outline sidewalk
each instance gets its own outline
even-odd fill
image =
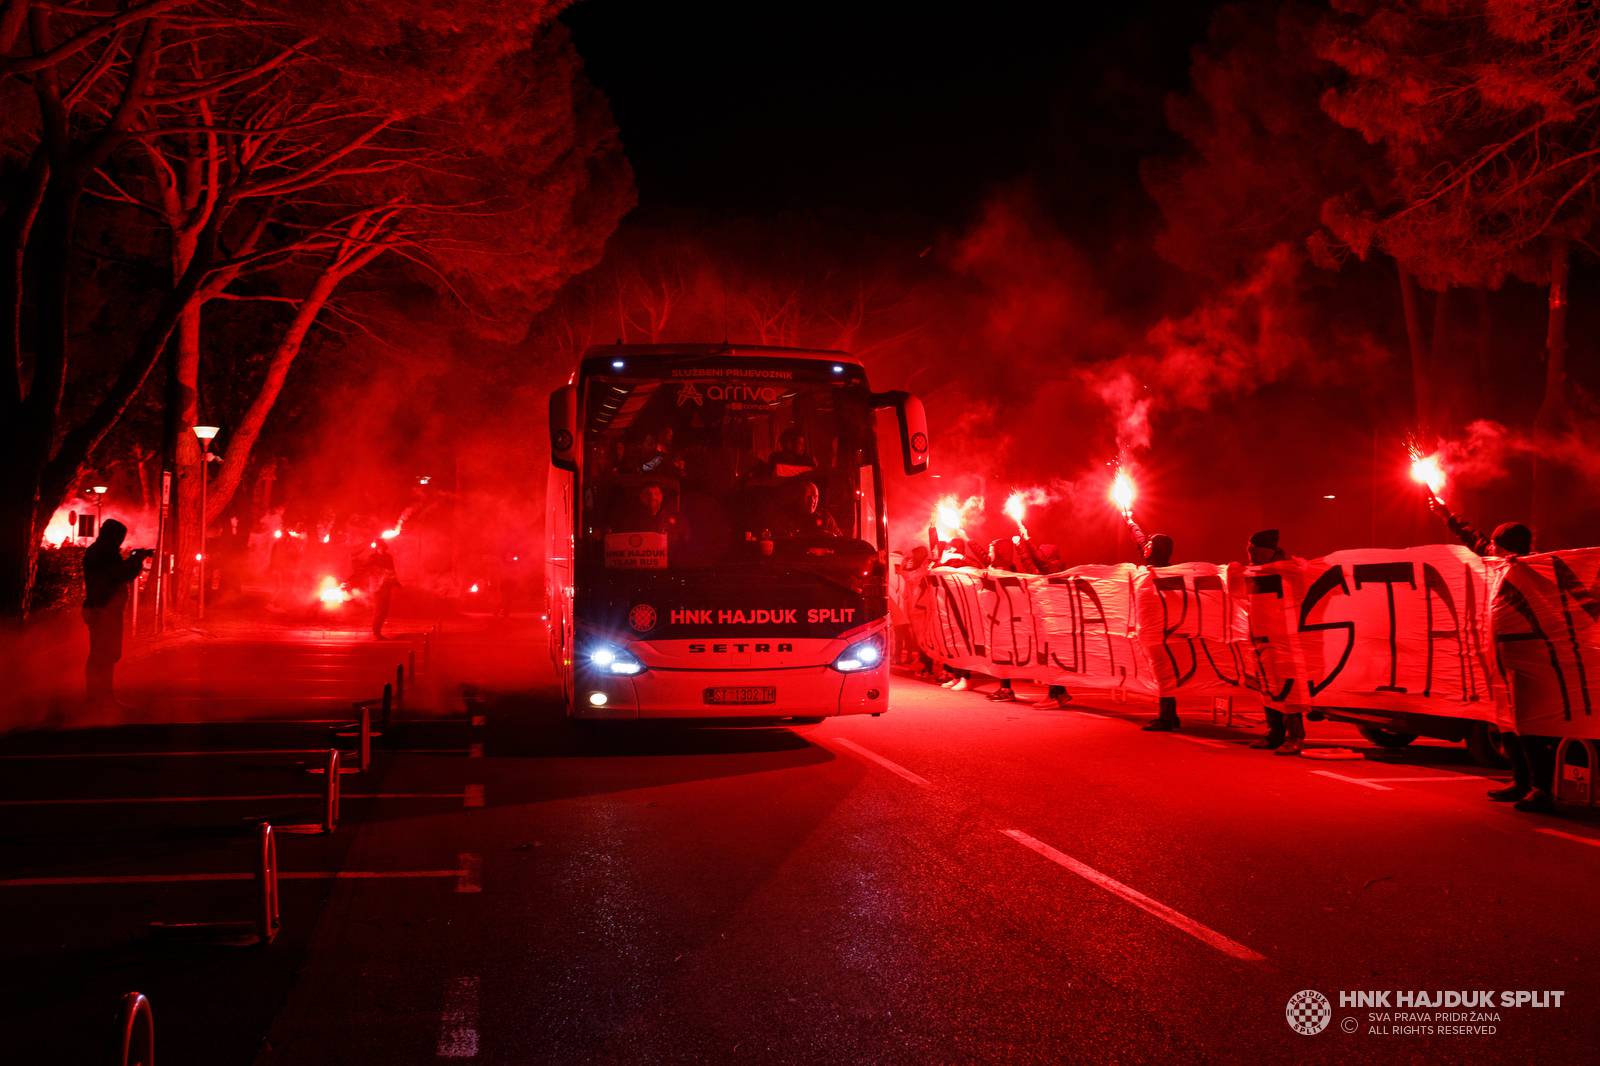
[[[396,665],[404,663],[438,619],[398,615],[385,628],[395,639],[373,639],[365,612],[342,614],[277,611],[260,602],[246,601],[209,610],[205,620],[126,641],[118,673],[118,700],[108,704],[88,705],[81,696],[88,635],[76,610],[63,609],[35,619],[27,627],[0,635],[0,663],[7,695],[0,703],[0,733],[36,729],[69,729],[124,724],[272,716],[283,709],[320,703],[346,714],[352,699],[376,698]],[[359,684],[333,685],[327,671],[339,660],[359,660]],[[423,693],[411,693],[418,704]]]

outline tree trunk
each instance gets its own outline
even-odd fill
[[[202,449],[192,430],[200,421],[198,398],[202,300],[196,300],[180,315],[171,353],[169,392],[171,439],[169,445],[174,473],[170,545],[176,561],[171,603],[180,614],[187,613],[189,603],[194,594],[195,556],[200,549],[199,483]]]
[[[300,306],[270,357],[265,378],[248,408],[236,425],[225,451],[226,461],[220,464],[208,491],[207,519],[213,522],[225,511],[242,482],[249,458],[295,360],[311,327],[334,291],[351,270],[330,268],[316,283]],[[364,254],[359,265],[364,265],[372,256]]]
[[[1570,250],[1567,239],[1558,237],[1551,241],[1551,275],[1549,287],[1544,391],[1538,418],[1541,427],[1552,429],[1564,424],[1569,401],[1566,374],[1567,350],[1568,285]]]
[[[1427,425],[1431,412],[1431,391],[1429,387],[1427,351],[1418,288],[1412,275],[1397,263],[1397,269],[1410,357],[1415,419],[1419,429]]]
[[[44,457],[38,453],[37,444],[44,437],[19,419],[5,434],[8,444],[6,461],[0,464],[0,615],[15,621],[25,620],[29,610],[35,575],[40,531],[38,520],[40,475]]]
[[[34,373],[27,394],[12,412],[4,475],[0,485],[0,521],[7,523],[0,539],[0,614],[23,620],[30,610],[36,567],[42,509],[54,510],[54,503],[43,489],[64,391],[67,359],[70,245],[77,200],[71,181],[62,193],[46,193],[37,217],[37,330]]]
[[[1480,410],[1484,403],[1492,402],[1492,392],[1493,320],[1492,307],[1488,290],[1479,287],[1474,291],[1477,316],[1477,323],[1474,340],[1475,368],[1475,391],[1473,407]]]
[[[1564,237],[1551,238],[1551,260],[1548,303],[1544,388],[1541,403],[1535,419],[1535,428],[1543,434],[1555,434],[1565,427],[1569,408],[1566,374],[1568,295],[1570,252],[1569,241]],[[1535,452],[1531,473],[1531,509],[1535,528],[1551,532],[1552,503],[1558,495],[1554,466],[1541,460]]]
[[[1459,388],[1459,368],[1450,356],[1450,328],[1451,288],[1445,287],[1436,294],[1433,309],[1433,321],[1429,343],[1429,355],[1426,369],[1443,373],[1443,386],[1430,375],[1427,385],[1429,405],[1423,425],[1430,431],[1438,430],[1449,420]]]

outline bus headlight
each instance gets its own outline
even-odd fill
[[[630,652],[624,648],[610,644],[603,643],[595,646],[590,650],[587,657],[589,664],[604,673],[628,676],[639,674],[644,670],[643,664]]]
[[[855,672],[877,666],[882,659],[882,651],[876,639],[867,639],[851,645],[832,663],[832,668],[841,672]]]

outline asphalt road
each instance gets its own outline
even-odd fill
[[[897,678],[891,714],[791,728],[574,730],[561,720],[537,628],[472,622],[448,628],[367,774],[346,777],[345,820],[336,834],[278,839],[284,931],[267,949],[152,939],[149,921],[243,919],[252,913],[250,825],[313,820],[321,785],[303,771],[327,744],[329,708],[372,693],[414,643],[371,644],[351,632],[243,633],[174,647],[128,671],[131,722],[193,718],[210,723],[11,736],[0,742],[0,1060],[34,1063],[115,1062],[111,1033],[118,996],[136,987],[154,1003],[162,1064],[663,1061],[1592,1061],[1600,1020],[1600,931],[1591,902],[1600,861],[1600,819],[1520,815],[1483,797],[1495,783],[1453,746],[1380,753],[1343,728],[1312,726],[1313,742],[1355,748],[1356,761],[1280,758],[1245,748],[1251,734],[1188,711],[1181,734],[1141,733],[1146,709],[1086,698],[1066,712],[1000,704]],[[1382,1019],[1340,1004],[1340,991],[1562,990],[1560,1006],[1492,1007],[1493,1018]],[[1289,1028],[1285,1004],[1303,989],[1331,998],[1331,1025],[1310,1037]],[[1395,1032],[1401,1025],[1493,1025],[1495,1033]],[[266,725],[217,722],[272,715]]]

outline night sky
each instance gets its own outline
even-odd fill
[[[609,97],[639,186],[641,218],[678,210],[754,215],[822,209],[957,223],[996,185],[1028,176],[1046,183],[1068,221],[1097,219],[1142,199],[1137,173],[1139,158],[1172,145],[1161,114],[1162,97],[1186,82],[1189,47],[1203,36],[1210,4],[1048,5],[1016,2],[942,11],[923,4],[826,2],[783,6],[717,1],[681,5],[585,0],[566,14],[591,78]]]

